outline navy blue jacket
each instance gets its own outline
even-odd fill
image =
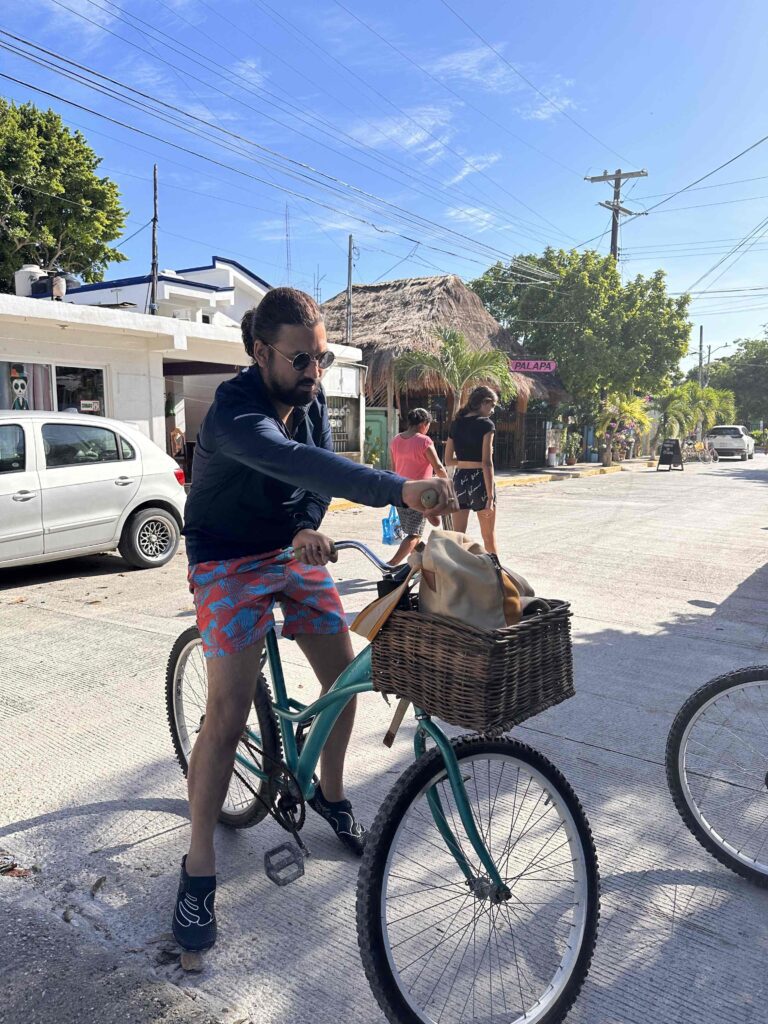
[[[248,556],[288,547],[299,529],[318,529],[333,495],[372,506],[401,505],[403,478],[391,473],[369,469],[334,453],[325,397],[322,392],[308,405],[294,408],[292,433],[278,417],[255,365],[218,387],[215,398],[200,428],[194,453],[191,489],[186,502],[184,532],[190,564]]]

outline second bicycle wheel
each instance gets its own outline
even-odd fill
[[[398,781],[380,809],[367,842],[358,882],[358,939],[367,977],[380,1006],[392,1024],[555,1024],[565,1017],[587,975],[596,939],[599,910],[599,879],[596,853],[587,820],[567,781],[543,755],[516,741],[467,738],[452,741],[476,823],[511,897],[493,903],[480,862],[466,838],[440,752],[434,748],[417,760]],[[434,823],[427,797],[430,789],[439,795],[446,819],[478,878],[472,890]]]
[[[186,777],[190,754],[205,717],[207,697],[207,676],[199,631],[193,626],[178,636],[170,654],[166,674],[166,708],[175,754]],[[270,785],[253,775],[236,762],[219,819],[221,823],[238,828],[251,826],[262,820],[268,812]],[[278,727],[272,708],[268,685],[262,673],[257,681],[253,705],[246,727],[259,735],[261,751],[256,750],[244,733],[237,749],[238,753],[251,760],[263,771],[280,763],[281,745]]]
[[[666,751],[666,770],[669,789],[679,813],[694,837],[717,859],[732,870],[762,887],[768,887],[768,666],[754,666],[715,678],[691,695],[677,714],[668,737]]]

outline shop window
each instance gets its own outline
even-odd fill
[[[80,466],[119,461],[117,437],[113,431],[100,427],[77,423],[46,423],[41,427],[47,467]]]
[[[98,369],[57,366],[55,369],[58,410],[62,412],[78,412],[93,415],[105,415],[104,396],[104,370]]]
[[[24,431],[19,425],[13,424],[0,425],[0,474],[12,472],[19,472],[25,470],[25,446]]]
[[[15,362],[0,362],[0,409],[20,411],[25,410],[34,410],[53,411],[50,367],[42,364]]]
[[[354,452],[359,451],[359,400],[337,396],[327,396],[327,406],[334,446],[334,450],[338,452]]]

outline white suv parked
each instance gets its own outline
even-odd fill
[[[81,414],[33,411],[0,411],[0,568],[117,550],[128,563],[137,568],[157,567],[169,561],[178,550],[185,501],[184,474],[175,461],[137,429],[119,421]]]
[[[719,456],[729,456],[740,457],[742,461],[754,458],[755,442],[744,425],[719,425],[710,429],[706,436],[706,442],[717,451]]]

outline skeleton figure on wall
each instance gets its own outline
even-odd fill
[[[10,370],[10,381],[13,394],[13,402],[11,407],[13,411],[22,411],[30,409],[28,397],[28,379],[25,371],[23,365],[13,364]]]

